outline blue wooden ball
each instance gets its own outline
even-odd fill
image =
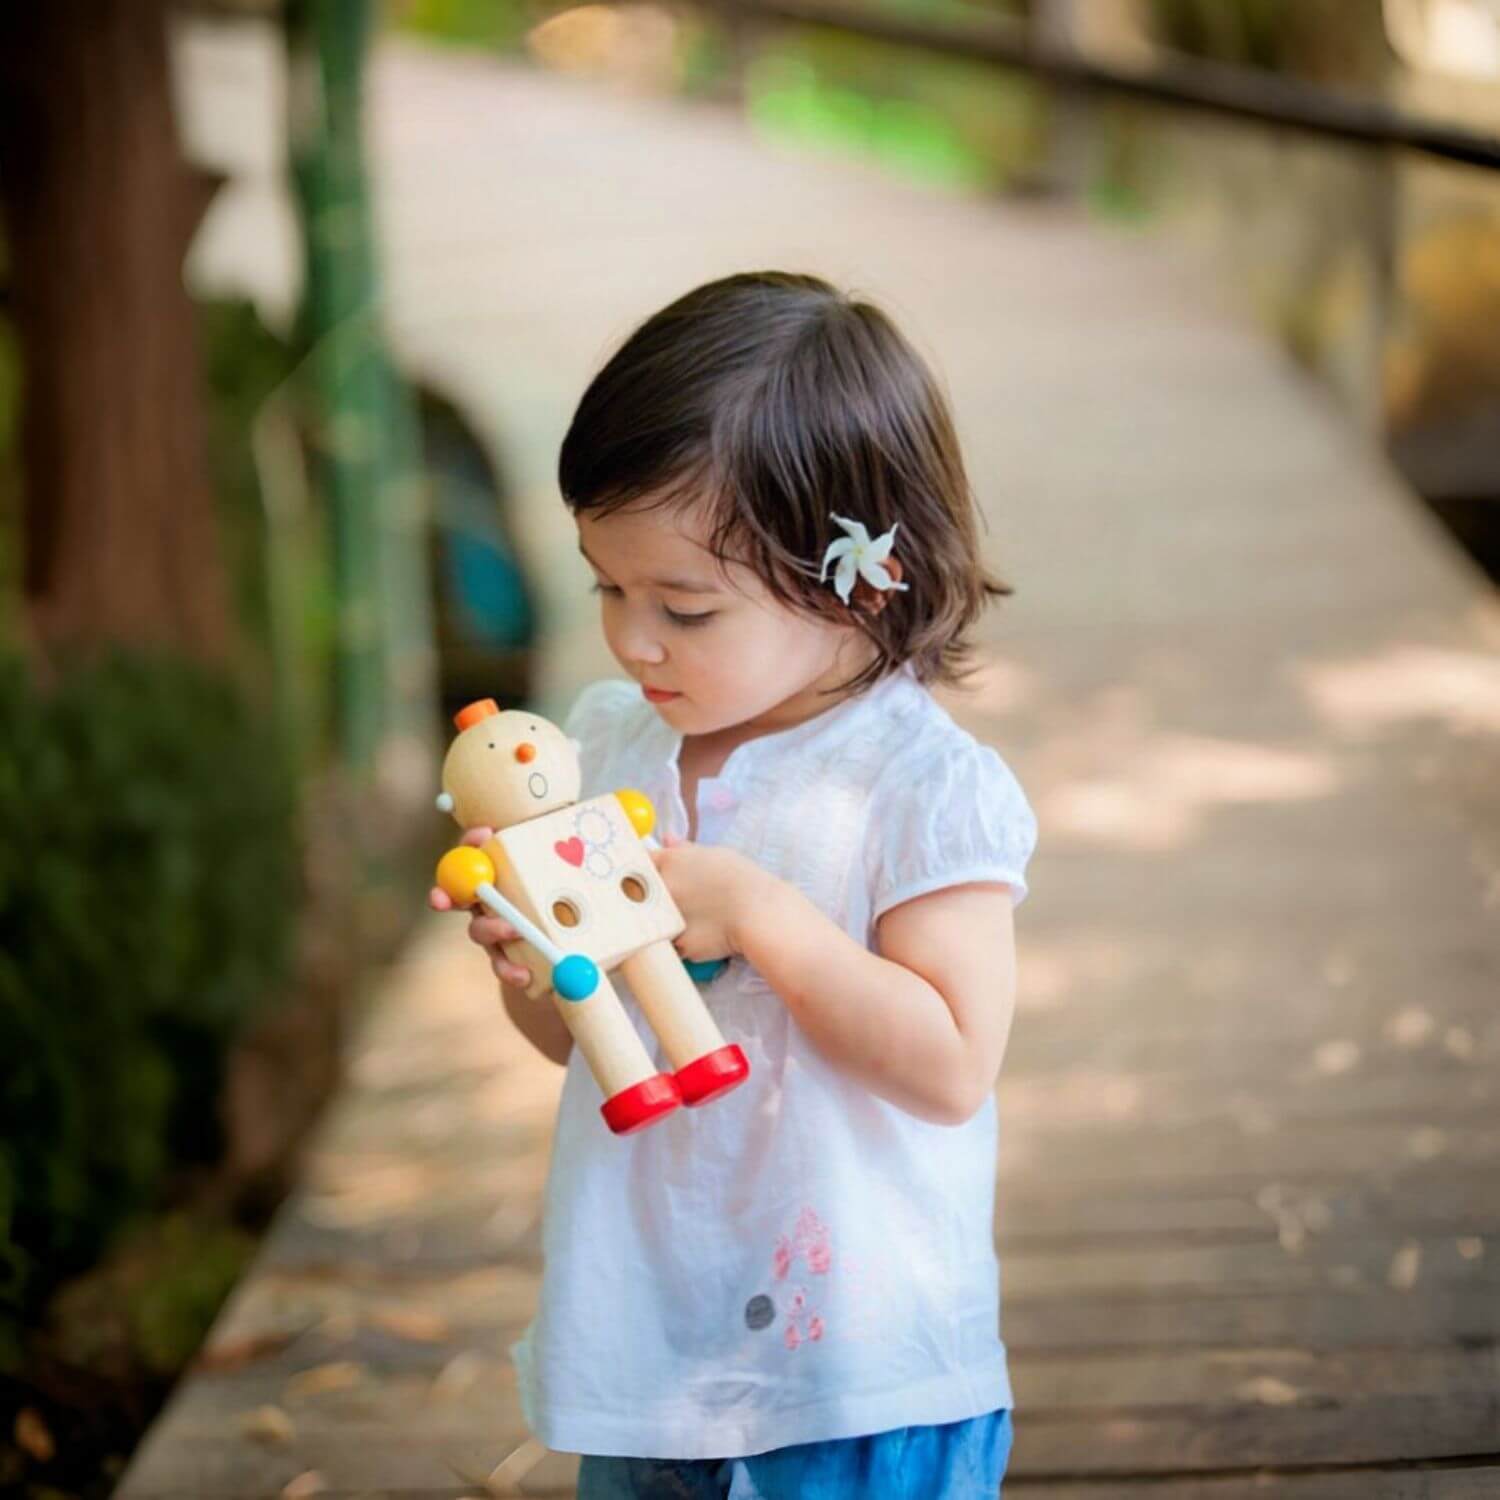
[[[599,973],[597,965],[587,956],[580,954],[568,954],[553,969],[552,982],[557,994],[568,1001],[581,1001],[590,997],[598,987]]]

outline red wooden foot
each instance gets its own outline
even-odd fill
[[[610,1129],[617,1134],[627,1134],[644,1128],[671,1113],[684,1101],[672,1075],[659,1073],[621,1091],[603,1103],[601,1112]]]
[[[691,1107],[699,1106],[732,1090],[748,1077],[751,1068],[739,1044],[728,1044],[684,1065],[674,1076],[684,1103]]]

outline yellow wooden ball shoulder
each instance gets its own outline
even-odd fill
[[[644,840],[651,835],[656,821],[654,807],[651,801],[643,792],[629,788],[615,790],[614,795],[620,803],[637,835]]]
[[[476,904],[480,886],[495,883],[496,872],[493,862],[481,849],[470,845],[452,848],[440,860],[436,870],[436,884],[445,892],[456,907],[468,907]]]

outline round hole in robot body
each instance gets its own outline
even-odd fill
[[[650,899],[651,893],[650,883],[641,875],[633,872],[625,875],[621,881],[621,891],[629,902],[640,904]]]
[[[569,897],[559,897],[552,902],[551,908],[552,918],[558,926],[569,929],[577,928],[582,924],[583,918],[582,912],[577,902]]]

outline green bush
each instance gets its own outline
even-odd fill
[[[0,659],[0,994],[0,1055],[6,1059],[0,1090],[0,1356],[31,1306],[58,1278],[91,1262],[126,1216],[150,1205],[171,1165],[216,1159],[222,1144],[217,1108],[224,1058],[237,1032],[273,994],[288,965],[299,882],[294,789],[276,744],[227,682],[186,662],[120,654],[67,671],[53,690],[39,693],[15,660]]]

